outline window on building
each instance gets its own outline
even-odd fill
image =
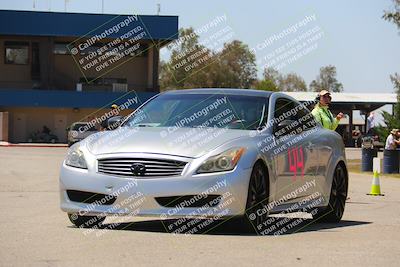
[[[94,53],[98,56],[105,54],[109,54],[106,58],[114,56],[124,52],[133,46],[116,51],[113,51],[113,48],[119,45],[109,48],[103,49],[109,43],[96,43],[79,52],[81,56],[91,54],[89,53]],[[74,46],[69,43],[65,42],[58,42],[54,44],[54,54],[61,55],[70,55],[71,53],[70,51]],[[136,49],[132,48],[132,52],[128,54],[128,53],[124,56],[138,57],[136,56],[143,57],[147,57],[147,51],[149,47],[147,44],[142,44]]]
[[[111,85],[117,83],[121,84],[125,84],[127,83],[127,79],[125,78],[99,78],[97,79],[93,77],[89,77],[85,78],[81,77],[79,80],[79,82],[84,84],[87,83],[87,80],[92,82],[90,83],[93,85]]]
[[[37,42],[32,42],[31,45],[31,68],[31,75],[32,79],[35,79],[40,80],[40,54],[39,43]]]
[[[53,53],[59,55],[69,55],[70,53],[69,49],[67,47],[68,43],[56,43],[55,42],[54,47]]]
[[[29,63],[29,43],[27,42],[17,42],[7,41],[4,43],[5,47],[5,63],[8,64],[25,65]]]

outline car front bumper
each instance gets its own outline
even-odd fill
[[[140,178],[128,178],[102,174],[92,170],[86,170],[67,166],[63,162],[60,175],[60,206],[63,211],[70,213],[77,213],[81,215],[100,215],[104,216],[111,215],[156,216],[163,218],[190,217],[214,217],[218,215],[225,217],[244,214],[245,210],[249,180],[251,173],[251,169],[240,169],[236,167],[233,171],[217,173],[196,175],[188,174],[174,177]],[[189,207],[188,203],[197,198],[191,197],[182,205],[161,205],[157,198],[195,196],[204,194],[220,196],[219,202],[214,202],[215,205]],[[110,205],[105,205],[98,201],[91,203],[86,203],[70,200],[66,190],[71,190],[115,196],[115,201]]]

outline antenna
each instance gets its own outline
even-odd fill
[[[104,0],[102,0],[102,12],[104,15]]]
[[[159,3],[157,3],[157,15],[161,14],[160,13],[161,8],[161,4]]]
[[[33,9],[37,8],[36,7],[36,2],[37,1],[33,0]]]

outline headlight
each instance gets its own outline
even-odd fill
[[[87,169],[87,165],[82,151],[76,148],[74,149],[70,149],[67,155],[65,162],[65,164],[69,166],[74,167],[80,168]]]
[[[199,168],[196,173],[207,173],[227,171],[233,170],[237,164],[242,155],[245,151],[245,148],[234,148],[229,150],[228,150],[220,154],[209,158],[205,161],[203,163]]]

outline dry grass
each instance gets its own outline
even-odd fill
[[[349,172],[366,174],[370,174],[372,178],[373,173],[371,172],[361,172],[361,160],[359,159],[350,159],[352,160],[347,160],[347,164],[348,170]],[[400,174],[384,174],[384,176],[395,178],[400,178]],[[382,171],[382,167],[381,165],[381,169]]]

